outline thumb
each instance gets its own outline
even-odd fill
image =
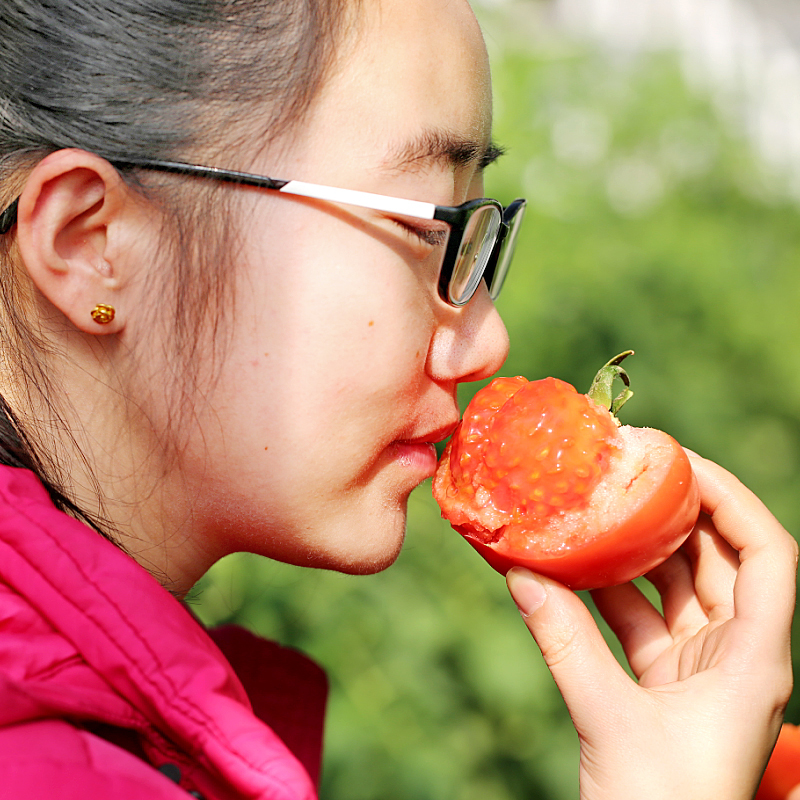
[[[620,700],[635,690],[636,685],[627,675],[609,649],[588,609],[575,593],[562,584],[535,574],[524,568],[513,567],[506,576],[508,588],[540,650],[564,699],[579,734],[586,739],[602,736],[607,730],[610,712],[625,705]]]

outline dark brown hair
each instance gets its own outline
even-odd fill
[[[133,159],[215,160],[222,152],[228,153],[226,167],[240,142],[266,144],[299,124],[326,76],[346,27],[348,0],[3,0],[0,16],[0,211],[19,193],[28,169],[50,152],[75,146],[113,160]],[[168,279],[173,341],[182,381],[191,377],[192,356],[198,346],[198,330],[216,326],[229,280],[230,226],[216,187],[173,177],[149,184],[148,195],[164,211],[175,256],[175,272]],[[41,358],[46,345],[27,322],[20,269],[12,257],[13,230],[0,238],[0,356],[22,393],[50,411],[46,426],[61,418]],[[40,439],[20,421],[26,418],[0,396],[0,463],[35,470],[56,504],[106,534],[107,527],[98,514],[77,508],[55,454],[38,445]],[[144,179],[132,171],[124,177],[144,191]]]

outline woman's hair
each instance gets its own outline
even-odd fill
[[[262,147],[299,125],[333,63],[354,0],[3,0],[0,16],[0,211],[16,198],[31,167],[48,153],[65,148],[81,148],[113,161],[131,158],[217,161],[225,152],[229,168],[231,155],[244,141]],[[170,330],[182,381],[191,373],[192,356],[198,345],[198,331],[217,324],[230,274],[228,209],[210,184],[172,176],[148,188],[148,197],[164,211],[167,238],[174,251],[175,270],[153,291],[169,298]],[[44,366],[48,346],[28,319],[24,274],[12,256],[13,231],[0,237],[0,358],[7,373],[2,382],[15,384],[14,396],[35,400],[30,406],[48,409],[47,429],[59,418],[60,401]],[[11,398],[0,398],[0,463],[34,469],[58,506],[80,517],[102,532],[105,526],[97,514],[77,509],[55,455],[39,445],[39,431],[26,430],[25,414],[11,407]],[[143,191],[144,179],[132,173],[123,176]]]

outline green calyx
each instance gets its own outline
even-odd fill
[[[626,358],[635,352],[631,350],[627,350],[614,357],[598,371],[587,394],[593,401],[605,407],[615,416],[619,410],[633,395],[630,385],[629,377],[625,370],[618,365]],[[614,398],[612,389],[613,383],[618,377],[623,383],[625,388]]]

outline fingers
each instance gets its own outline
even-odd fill
[[[633,583],[594,591],[592,595],[599,610],[619,640],[636,675],[640,676],[656,656],[673,642],[693,635],[709,622],[708,611],[697,595],[692,561],[682,548],[645,576],[655,587],[661,598],[661,614]]]
[[[671,646],[694,635],[705,626],[733,618],[736,612],[761,626],[767,616],[772,632],[760,631],[759,641],[768,637],[782,647],[787,643],[788,626],[794,603],[795,543],[758,499],[730,474],[715,465],[693,455],[693,463],[701,487],[705,511],[682,548],[646,576],[655,587],[661,598],[663,618],[634,585],[628,585],[592,592],[598,609],[620,641],[635,675],[640,678],[660,655]],[[759,610],[752,609],[752,595],[759,596]],[[772,582],[768,600],[764,599],[766,582]],[[742,562],[746,568],[740,577]]]
[[[645,576],[655,587],[661,596],[663,611],[670,632],[677,638],[695,633],[702,626],[720,619],[733,617],[733,590],[739,566],[739,554],[718,534],[709,516],[702,512],[696,526],[682,547],[666,561]]]
[[[640,678],[664,650],[672,644],[673,639],[665,620],[636,586],[632,583],[592,591],[592,596],[598,610],[618,639],[623,648],[626,657],[636,677]]]
[[[717,465],[692,455],[692,465],[700,485],[703,507],[715,530],[738,554],[739,566],[735,576],[734,601],[737,618],[748,623],[761,641],[787,641],[789,623],[794,607],[798,548],[796,543],[758,498],[729,473]],[[721,560],[718,555],[728,553],[715,543],[713,534],[706,528],[697,542],[698,590],[703,596],[703,602],[710,607],[718,606],[721,590],[712,588],[716,582],[730,583],[730,575],[725,575],[726,567],[713,561],[727,561],[729,569],[733,562],[727,554]],[[712,547],[716,548],[717,559],[710,558]]]
[[[533,574],[527,570],[515,566],[507,575],[508,587],[560,690],[579,733],[586,736],[600,736],[603,732],[599,729],[618,706],[609,707],[608,697],[612,697],[623,707],[622,697],[636,687],[620,666],[607,646],[590,612],[577,595],[559,583]]]
[[[702,513],[692,534],[685,544],[684,549],[693,566],[694,576],[694,589],[698,603],[710,622],[733,617],[735,611],[733,601],[735,583],[739,567],[739,553],[725,541],[716,530],[709,515]]]
[[[649,572],[646,577],[656,588],[660,596],[665,620],[670,633],[676,638],[693,633],[708,622],[708,618],[696,594],[694,574],[692,564],[685,550],[680,549],[660,565]]]
[[[735,550],[741,552],[768,546],[781,547],[783,555],[792,558],[797,551],[793,539],[758,498],[734,476],[716,464],[698,456],[691,455],[692,466],[700,486],[703,509],[711,519],[716,529]]]
[[[662,653],[673,645],[694,635],[710,622],[709,609],[701,600],[696,589],[693,562],[688,553],[681,549],[645,576],[655,587],[661,598],[661,613],[633,583],[593,591],[592,596],[599,611],[619,640],[634,674],[640,679]],[[727,583],[729,590],[727,595],[721,590],[719,600],[710,613],[723,615],[718,610],[732,607],[732,578]],[[699,551],[704,546],[694,543],[690,549]],[[712,567],[703,567],[708,573],[714,572]],[[692,537],[700,536],[699,532],[693,532]]]

